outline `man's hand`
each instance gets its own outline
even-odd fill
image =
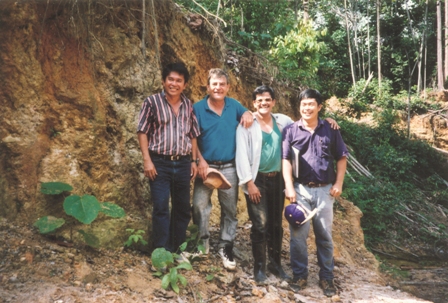
[[[148,160],[144,160],[144,175],[150,179],[152,181],[154,181],[157,175],[157,172],[155,167],[151,159],[146,159]]]
[[[292,187],[287,186],[285,190],[285,197],[290,200],[291,204],[292,203],[296,202],[296,192],[294,188]]]
[[[254,180],[250,180],[247,184],[249,197],[252,202],[252,203],[257,204],[259,203],[261,198],[261,194],[258,188],[253,181]]]
[[[206,180],[207,176],[207,171],[209,166],[207,162],[203,158],[199,160],[198,171],[198,175],[204,180]]]
[[[196,162],[193,161],[191,164],[191,180],[194,180],[196,177],[198,173],[198,168]]]
[[[334,197],[335,197],[335,198],[340,196],[342,192],[342,186],[337,183],[336,183],[331,187],[330,191],[330,195]]]
[[[340,127],[336,121],[333,119],[328,117],[324,119],[330,124],[331,128],[336,129],[336,130],[340,129]]]
[[[242,116],[240,120],[240,124],[244,125],[243,126],[243,127],[248,128],[252,125],[253,121],[254,120],[253,115],[250,111],[246,111]]]

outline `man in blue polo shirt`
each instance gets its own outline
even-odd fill
[[[332,234],[333,212],[334,198],[340,196],[345,175],[348,152],[339,131],[331,128],[329,122],[318,119],[318,114],[322,107],[323,98],[318,91],[311,89],[306,89],[299,95],[299,99],[301,119],[283,129],[282,152],[282,167],[285,184],[285,196],[292,202],[296,202],[310,210],[318,209],[312,220],[316,243],[319,270],[320,285],[326,296],[332,296],[336,294],[333,271],[334,266]],[[310,229],[310,221],[300,226],[290,225],[290,254],[293,276],[292,287],[299,290],[306,287],[308,274],[308,257],[306,240]],[[299,174],[294,176],[291,161],[292,152],[293,148],[299,152]],[[336,161],[336,173],[333,167]]]
[[[210,215],[212,207],[211,200],[212,190],[202,183],[206,178],[208,166],[218,170],[227,178],[232,187],[228,189],[218,189],[218,198],[221,208],[220,234],[218,248],[218,252],[222,259],[225,268],[231,270],[236,269],[236,263],[233,257],[233,243],[236,235],[237,221],[236,217],[238,194],[238,181],[235,164],[236,140],[236,129],[240,122],[245,127],[249,127],[253,121],[252,113],[250,112],[236,100],[227,96],[230,87],[228,75],[222,69],[213,69],[209,71],[207,90],[208,94],[204,99],[192,105],[199,124],[201,135],[197,138],[198,148],[198,177],[195,181],[193,197],[193,222],[199,226],[199,235],[204,242],[206,253],[209,253],[209,239],[210,235],[209,226]]]

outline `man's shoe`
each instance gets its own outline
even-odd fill
[[[305,289],[307,285],[307,279],[301,278],[293,278],[289,284],[289,285],[293,291],[299,291]]]
[[[236,266],[236,262],[234,261],[232,249],[234,248],[231,246],[227,246],[224,248],[220,248],[218,253],[222,259],[224,268],[228,269],[229,270],[235,270]]]
[[[282,267],[279,263],[277,263],[270,258],[270,262],[268,263],[267,268],[271,273],[278,277],[282,280],[289,282],[292,280],[290,276],[286,274]]]
[[[331,297],[337,294],[337,291],[335,286],[334,285],[333,279],[329,280],[320,280],[319,283],[320,287],[322,288],[325,295],[325,296],[330,297]]]

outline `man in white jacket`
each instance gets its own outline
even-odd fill
[[[254,261],[254,280],[262,285],[266,280],[266,249],[268,250],[269,262],[267,267],[270,272],[284,280],[291,279],[284,271],[281,265],[281,250],[283,234],[282,221],[282,215],[284,204],[284,185],[281,170],[281,144],[282,138],[281,134],[284,127],[294,122],[292,119],[282,114],[272,114],[272,109],[276,103],[274,90],[268,86],[260,86],[253,91],[253,104],[256,110],[252,126],[246,129],[240,125],[237,129],[237,135],[236,164],[239,183],[245,194],[249,216],[252,222],[251,235],[252,249]]]

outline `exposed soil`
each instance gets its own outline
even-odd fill
[[[22,225],[14,225],[5,221],[0,222],[0,303],[25,303],[116,302],[320,302],[428,302],[389,286],[388,279],[377,271],[371,255],[351,233],[351,226],[344,216],[351,204],[341,200],[334,217],[339,218],[335,224],[338,230],[334,236],[337,242],[341,233],[348,237],[343,242],[344,250],[336,247],[340,244],[335,243],[335,281],[339,291],[338,295],[331,298],[325,297],[318,286],[316,256],[311,232],[309,245],[310,257],[310,273],[307,289],[297,292],[292,291],[286,283],[269,274],[269,285],[257,286],[252,278],[252,257],[249,237],[250,229],[250,222],[244,222],[239,228],[234,250],[237,262],[237,269],[234,273],[223,269],[219,258],[216,253],[216,241],[218,234],[216,226],[212,228],[211,252],[207,258],[193,264],[193,270],[181,272],[188,280],[188,286],[181,289],[179,295],[171,290],[164,291],[161,287],[161,280],[152,274],[150,256],[146,253],[129,249],[118,251],[99,249],[57,241],[41,235],[35,229]],[[285,235],[283,243],[283,264],[288,273],[291,274],[288,257],[289,243],[289,231],[285,223]],[[206,278],[210,274],[215,276],[209,283]],[[343,256],[345,250],[349,252],[351,259]]]

